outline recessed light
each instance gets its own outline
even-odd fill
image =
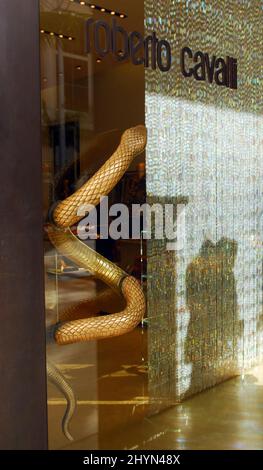
[[[46,34],[52,36],[58,37],[62,39],[73,41],[75,38],[71,36],[64,35],[64,34],[51,31],[46,31],[48,30],[41,29],[40,32],[42,34]]]
[[[81,70],[82,70],[81,66],[76,66],[76,69],[80,71]]]
[[[91,9],[95,9],[101,12],[102,13],[111,14],[109,15],[115,16],[115,15],[120,18],[123,19],[127,17],[127,15],[123,13],[117,12],[119,11],[114,11],[104,7],[99,6],[101,5],[91,3],[87,0],[69,0],[73,3],[75,3],[84,6],[90,7]],[[71,14],[73,14],[72,11]]]

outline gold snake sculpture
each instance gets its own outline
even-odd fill
[[[122,298],[123,309],[116,313],[98,316],[91,316],[100,311],[99,304],[110,300],[109,292],[105,291],[99,296],[96,310],[96,301],[85,302],[86,312],[81,315],[75,307],[71,307],[61,314],[60,320],[53,329],[53,338],[58,345],[63,345],[118,336],[129,332],[139,324],[145,314],[145,298],[140,285],[137,280],[126,273],[116,265],[97,253],[84,243],[79,240],[72,232],[70,227],[78,223],[84,217],[77,214],[79,209],[83,205],[89,205],[98,206],[101,198],[109,194],[122,177],[136,156],[142,153],[145,149],[147,138],[146,128],[142,125],[128,129],[123,133],[118,148],[100,169],[72,195],[55,205],[51,213],[51,222],[48,227],[48,236],[57,251],[75,263],[80,267],[84,268],[106,284],[112,291],[113,296]],[[75,407],[75,399],[73,391],[57,368],[48,362],[47,367],[47,373],[49,380],[57,386],[67,399],[67,406],[62,425],[65,436],[72,441],[69,431],[69,423],[73,415]]]

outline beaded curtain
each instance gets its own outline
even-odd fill
[[[145,33],[150,34],[155,30],[159,39],[168,39],[172,48],[172,68],[168,72],[146,69],[146,122],[148,130],[147,165],[147,191],[150,202],[177,202],[185,199],[185,238],[183,246],[176,251],[167,251],[166,241],[150,240],[148,248],[149,381],[150,397],[158,408],[180,400],[238,374],[261,361],[263,357],[262,260],[263,164],[262,74],[263,2],[259,0],[204,0],[200,1],[180,0],[145,0]],[[238,89],[234,90],[183,77],[180,70],[180,50],[185,46],[221,57],[231,56],[238,59]]]

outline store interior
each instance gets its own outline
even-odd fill
[[[110,22],[112,15],[74,2],[42,1],[41,6],[41,73],[44,213],[44,222],[47,227],[50,208],[56,201],[64,199],[72,194],[99,169],[116,150],[123,132],[131,127],[144,123],[144,69],[126,62],[118,62],[110,57],[100,58],[94,54],[85,54],[84,24],[88,18]],[[100,430],[111,432],[122,424],[132,422],[143,416],[147,397],[147,328],[146,319],[132,332],[122,337],[60,347],[54,344],[47,344],[47,355],[70,383],[77,397],[78,406],[71,425],[75,442],[87,437],[95,440],[91,446],[97,447]],[[47,312],[47,328],[54,324],[66,308],[77,305],[83,300],[96,295],[103,287],[101,282],[89,273],[80,270],[66,258],[56,253],[45,233],[46,300]],[[98,225],[98,238],[89,242],[94,250],[119,266],[126,272],[136,277],[146,291],[146,242],[141,240],[104,240],[100,238]],[[133,160],[128,170],[109,195],[109,204],[122,203],[129,207],[133,203],[144,204],[146,196],[145,165],[145,153]],[[61,430],[62,417],[65,410],[65,400],[53,385],[49,385],[49,440],[51,448],[60,448],[68,443]],[[127,30],[138,30],[143,32],[143,10],[141,2],[128,2],[125,6],[125,19],[118,17]],[[103,7],[122,13],[123,2],[104,2]],[[105,311],[117,311],[113,304],[100,306]],[[118,403],[124,403],[116,413]],[[77,424],[73,432],[73,421]]]

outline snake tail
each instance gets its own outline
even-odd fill
[[[65,436],[68,440],[72,441],[74,440],[72,436],[69,431],[69,426],[70,422],[75,410],[76,406],[76,401],[74,393],[71,387],[65,379],[60,371],[54,365],[47,361],[47,376],[50,382],[63,394],[66,399],[67,403],[67,407],[62,421],[62,426],[63,432]]]

